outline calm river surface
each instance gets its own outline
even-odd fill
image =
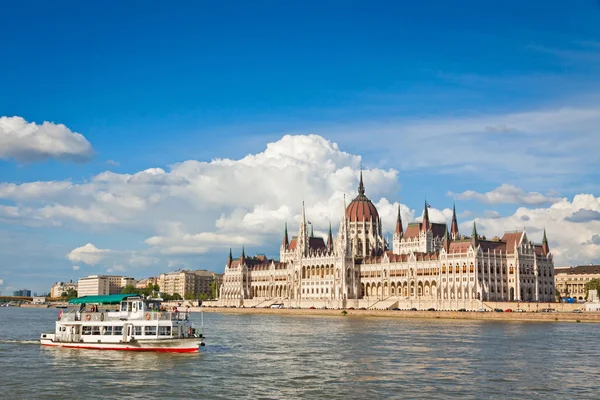
[[[600,381],[600,326],[595,324],[500,322],[392,319],[381,318],[266,315],[204,314],[206,345],[199,354],[164,354],[43,348],[36,342],[41,331],[52,331],[58,309],[0,308],[0,399],[89,399],[93,398],[186,399],[281,399],[306,398],[310,399],[467,398],[571,399],[597,398]],[[195,313],[193,318],[199,321],[200,315]]]

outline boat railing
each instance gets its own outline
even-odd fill
[[[63,322],[84,321],[97,321],[101,322],[107,320],[121,320],[128,315],[123,315],[120,311],[104,312],[95,312],[89,311],[77,312],[73,311],[68,313],[63,313],[58,319]],[[181,312],[159,311],[154,310],[144,312],[141,318],[147,321],[185,321],[189,319],[189,312]],[[135,316],[127,316],[131,319],[135,319]]]

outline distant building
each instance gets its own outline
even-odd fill
[[[22,290],[15,291],[13,292],[13,296],[24,297],[31,297],[31,290],[26,289],[22,289]]]
[[[191,270],[181,270],[159,275],[158,283],[161,292],[171,295],[177,294],[184,298],[198,298],[203,292],[208,298],[212,297],[211,289],[211,285],[215,280],[218,288],[222,283],[223,275],[211,271],[201,270],[189,271]]]
[[[51,287],[50,296],[50,297],[54,298],[58,298],[62,296],[62,293],[66,292],[71,289],[77,291],[78,287],[78,284],[71,281],[67,282],[57,282]]]
[[[136,280],[130,277],[111,275],[94,275],[79,279],[78,284],[78,297],[93,295],[119,294],[125,286],[135,286]]]
[[[139,289],[145,289],[150,284],[154,285],[157,284],[158,284],[158,278],[154,277],[148,277],[150,278],[145,278],[138,281],[136,285],[136,288]]]
[[[46,302],[46,298],[41,296],[34,296],[32,300],[32,304],[44,304]]]
[[[570,267],[559,267],[555,268],[555,285],[561,297],[573,297],[579,300],[583,300],[587,298],[586,284],[593,279],[600,279],[600,265],[582,265],[584,266]]]

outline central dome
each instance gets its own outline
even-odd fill
[[[365,193],[361,170],[359,187],[358,190],[358,196],[350,203],[346,209],[346,216],[350,222],[360,222],[373,220],[374,221],[379,218],[378,211],[372,202],[365,195]]]

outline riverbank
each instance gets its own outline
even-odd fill
[[[533,312],[518,313],[514,312],[483,312],[433,311],[403,311],[381,310],[350,310],[328,309],[282,309],[260,308],[226,308],[214,307],[208,308],[202,307],[202,311],[208,313],[254,314],[295,315],[335,316],[344,317],[375,317],[398,318],[429,319],[452,319],[475,320],[504,321],[570,322],[600,323],[600,312],[585,312],[581,313],[563,312],[553,312],[549,313]],[[190,312],[199,312],[201,308],[191,307]]]

